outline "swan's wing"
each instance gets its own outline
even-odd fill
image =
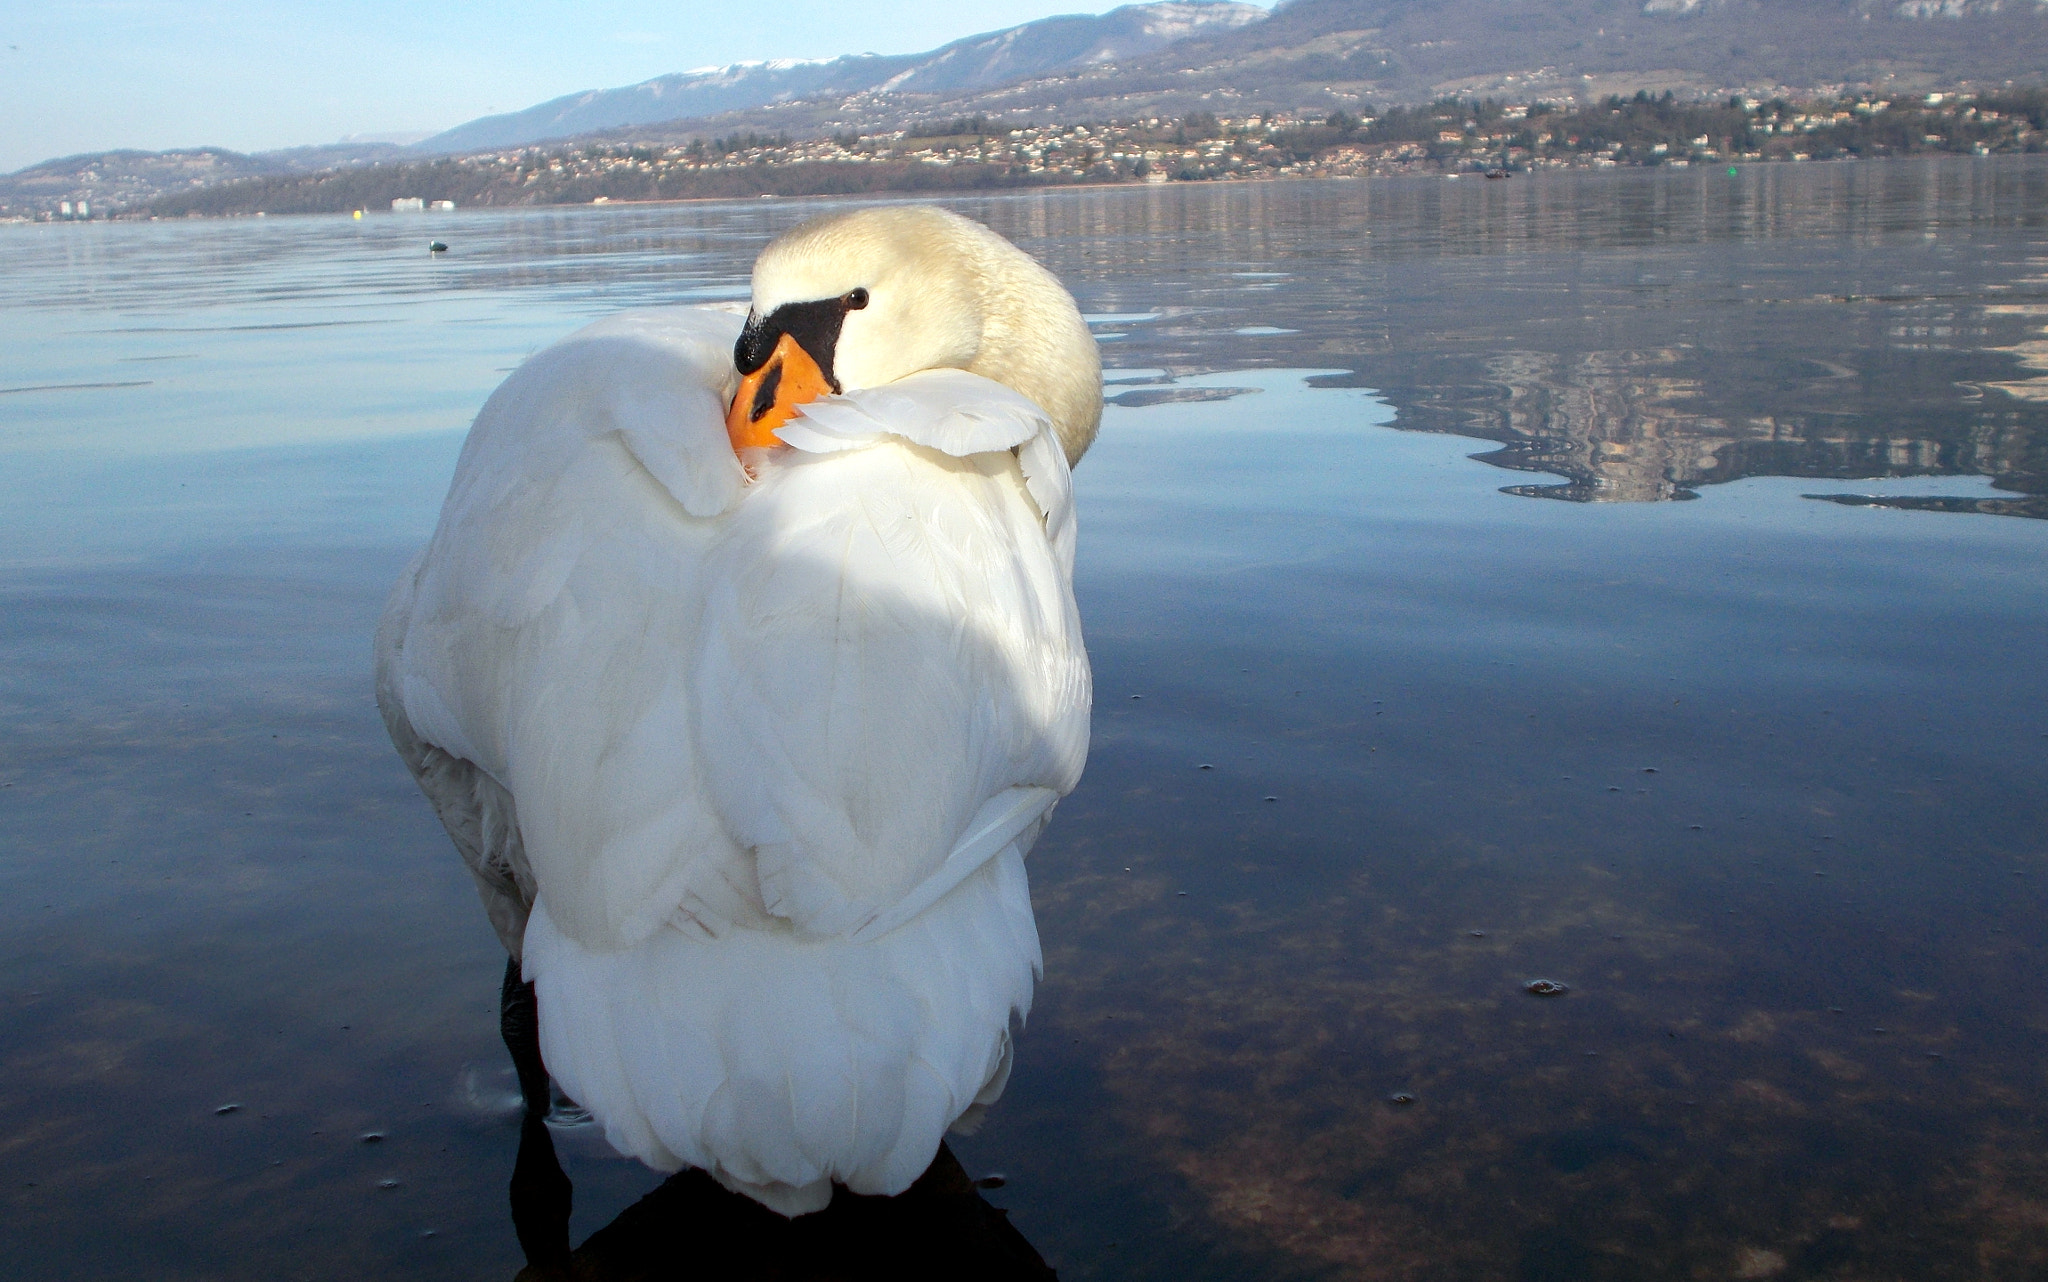
[[[667,922],[700,934],[788,921],[807,934],[878,933],[940,896],[1004,849],[1028,850],[1053,798],[1072,789],[1086,751],[1089,678],[1070,586],[1071,512],[1064,461],[1034,405],[987,381],[959,374],[944,432],[910,414],[901,427],[972,453],[958,459],[889,432],[830,455],[788,452],[748,488],[723,429],[733,318],[676,311],[627,315],[594,326],[532,359],[493,396],[474,426],[432,545],[401,591],[406,597],[383,686],[394,734],[494,904],[543,896],[557,925],[589,948],[621,948]]]
[[[1060,794],[1047,787],[1010,786],[982,804],[941,864],[888,905],[869,908],[856,921],[849,937],[856,943],[882,937],[916,917],[1014,844],[1020,855],[1028,851],[1047,822]]]
[[[489,918],[506,949],[519,957],[536,886],[523,850],[512,797],[495,780],[473,763],[424,740],[408,718],[403,698],[404,642],[412,611],[418,577],[425,560],[424,551],[407,566],[388,602],[376,632],[374,654],[377,703],[394,746],[442,822],[475,882]]]
[[[1063,574],[1071,581],[1075,559],[1077,529],[1069,460],[1051,424],[1048,420],[1037,434],[1017,447],[1016,453],[1026,489],[1042,513],[1045,531],[1059,559]]]
[[[775,432],[785,443],[814,454],[862,447],[882,435],[894,436],[955,457],[1014,448],[1051,426],[1049,416],[1033,401],[1004,385],[960,369],[926,370],[885,385],[827,397],[797,406],[798,416]]]
[[[935,898],[1012,843],[1028,850],[1052,800],[1072,789],[1086,754],[1090,683],[1068,571],[1013,453],[1014,427],[963,458],[909,444],[901,431],[828,452],[779,454],[725,525],[706,563],[709,592],[697,669],[698,755],[725,827],[756,853],[764,906],[808,935],[871,934],[898,922],[892,908]]]
[[[1049,415],[1031,399],[995,381],[956,368],[924,371],[883,386],[825,398],[799,406],[797,416],[775,433],[791,446],[811,454],[861,449],[889,436],[960,458],[981,452],[1013,451],[1018,457],[1028,492],[1044,516],[1045,528],[1069,577],[1072,573],[1075,537],[1070,468]]]
[[[705,308],[631,310],[590,325],[528,359],[495,391],[478,415],[465,444],[441,522],[498,519],[507,533],[531,544],[547,524],[543,511],[556,500],[549,479],[574,463],[591,442],[613,436],[690,516],[713,517],[734,504],[747,482],[721,422],[738,380],[730,356],[737,327],[731,316]]]
[[[405,598],[380,689],[395,738],[458,843],[496,822],[479,796],[519,799],[509,839],[520,843],[532,884],[511,886],[528,904],[537,888],[565,927],[593,946],[618,946],[675,916],[760,917],[751,868],[707,807],[689,804],[700,792],[685,671],[697,635],[701,563],[719,515],[738,502],[746,481],[723,428],[737,318],[690,309],[625,314],[593,325],[526,362],[490,399],[471,430],[433,542],[393,599]],[[431,748],[489,780],[437,776]],[[510,863],[508,852],[484,850],[471,866]]]

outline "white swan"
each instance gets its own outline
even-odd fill
[[[546,1068],[601,1122],[612,1145],[662,1171],[693,1165],[788,1216],[823,1208],[836,1181],[860,1193],[900,1193],[927,1167],[947,1127],[971,1125],[1008,1079],[1011,1021],[1026,1013],[1041,960],[1022,859],[1086,758],[1091,685],[1071,584],[1074,526],[1068,469],[1092,440],[1100,414],[1100,360],[1072,300],[1044,268],[979,224],[933,208],[895,206],[822,219],[778,237],[756,261],[750,317],[690,308],[631,312],[592,325],[525,362],[492,396],[472,426],[433,540],[401,577],[377,633],[377,695],[392,736],[475,876],[494,927],[535,988]]]

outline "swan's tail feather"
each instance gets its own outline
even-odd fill
[[[545,897],[535,904],[525,941],[524,972],[537,984],[543,1054],[556,1079],[603,1123],[612,1145],[660,1170],[702,1167],[724,1184],[788,1216],[823,1208],[835,1182],[865,1194],[899,1194],[928,1167],[948,1126],[973,1125],[1006,1084],[1011,1060],[1011,1022],[1027,1013],[1041,958],[1022,857],[1013,847],[999,855],[919,916],[880,939],[802,938],[791,931],[733,930],[714,941],[671,928],[618,953],[589,951],[563,935],[547,912]]]

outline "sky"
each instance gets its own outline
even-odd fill
[[[661,74],[744,60],[916,52],[965,36],[1060,13],[1105,12],[1120,0],[782,0],[754,4],[689,0],[509,0],[494,4],[408,0],[9,0],[0,6],[0,173],[58,156],[118,148],[161,149],[213,145],[244,151],[340,141],[345,136],[436,132],[482,115],[520,109],[567,93],[636,83]]]

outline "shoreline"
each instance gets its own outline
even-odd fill
[[[1453,169],[1426,164],[1349,173],[1281,173],[1150,182],[1140,179],[890,188],[846,192],[762,193],[752,197],[720,195],[641,198],[611,197],[590,200],[466,205],[453,210],[396,210],[365,208],[321,211],[196,213],[169,215],[118,213],[83,218],[0,216],[0,226],[77,226],[321,218],[363,221],[417,217],[430,227],[439,216],[484,213],[526,213],[716,205],[742,206],[765,201],[914,201],[1014,197],[1051,192],[1204,188],[1295,183],[1352,182],[1371,180],[1494,181],[1524,182],[1554,176],[1611,176],[1680,170],[1730,177],[1752,170],[1818,165],[2012,161],[2048,153],[2016,152],[1979,153],[1929,152],[1904,155],[1809,157],[1670,163],[1555,164],[1492,172],[1472,167]]]
[[[669,135],[565,143],[202,182],[191,157],[167,153],[66,177],[54,176],[0,198],[0,214],[40,221],[305,214],[624,204],[1008,191],[1063,187],[1408,175],[1509,177],[1555,169],[1677,168],[1946,155],[1990,156],[2048,151],[2048,88],[2028,88],[1978,95],[1891,99],[1856,94],[1800,102],[1733,97],[1715,104],[1640,93],[1587,105],[1449,100],[1358,115],[1339,110],[1319,119],[1281,113],[1228,118],[1197,111],[1175,118],[1017,125],[975,117],[919,133],[905,130],[808,138],[749,134],[718,138]]]

